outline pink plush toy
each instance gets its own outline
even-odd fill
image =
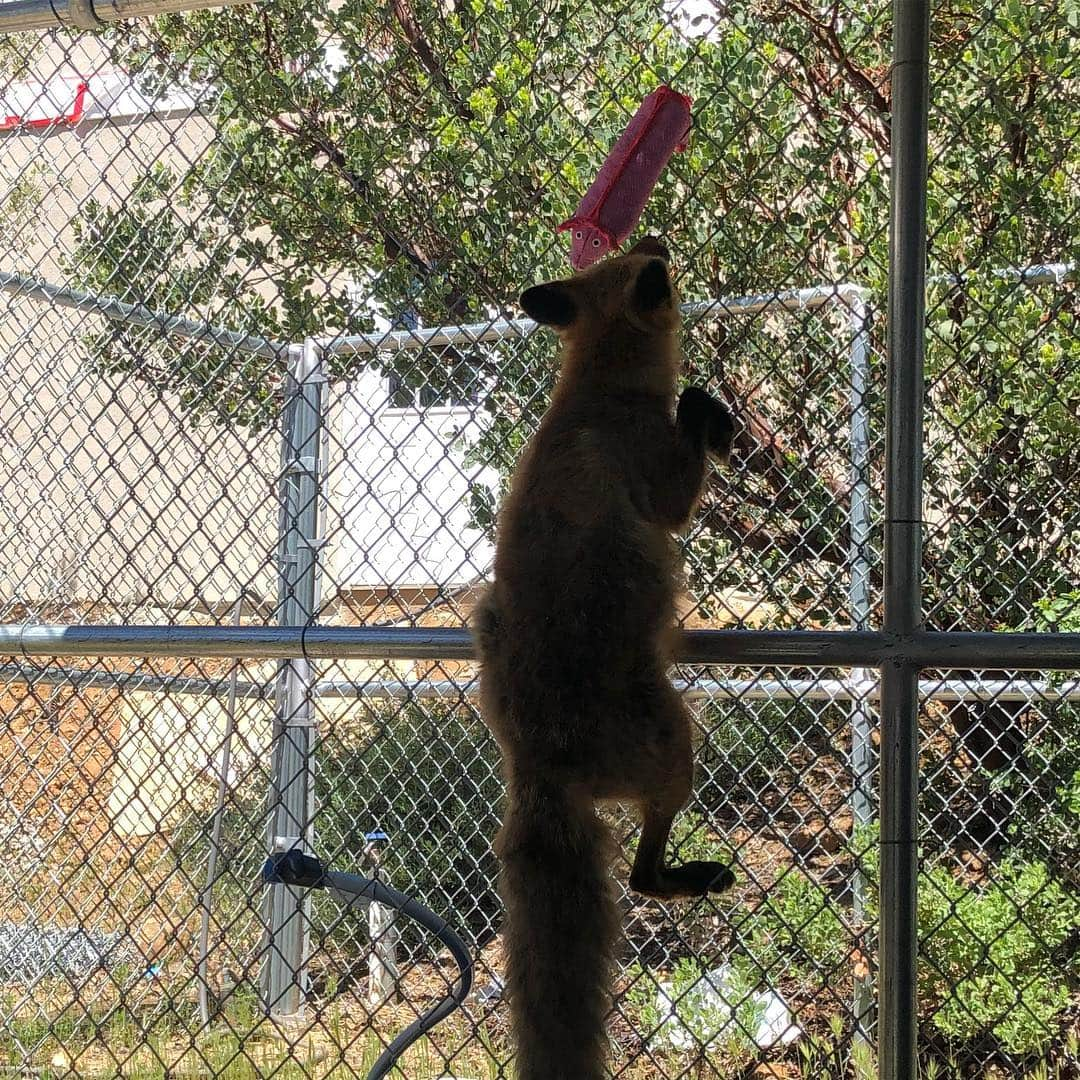
[[[573,230],[570,260],[574,270],[582,270],[621,245],[633,230],[663,169],[674,152],[685,150],[691,123],[691,99],[663,85],[646,98],[609,154],[574,215],[558,227],[558,232]]]

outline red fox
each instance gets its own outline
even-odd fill
[[[700,498],[709,453],[726,462],[734,428],[727,409],[698,388],[685,389],[674,408],[681,359],[677,339],[680,311],[664,245],[648,237],[624,255],[594,265],[573,277],[529,288],[519,301],[530,318],[557,331],[562,341],[561,369],[550,407],[515,471],[498,523],[493,583],[478,604],[472,623],[481,662],[481,709],[501,748],[508,800],[495,848],[501,864],[500,890],[506,909],[507,988],[517,1049],[517,1080],[599,1080],[607,1075],[605,1027],[619,926],[610,875],[611,837],[595,811],[598,801],[634,802],[644,823],[629,882],[638,893],[665,898],[699,896],[731,887],[735,877],[726,865],[699,861],[671,867],[663,859],[672,821],[690,796],[693,770],[689,717],[666,672],[672,660],[679,555],[672,533],[685,525]]]

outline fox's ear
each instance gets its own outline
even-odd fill
[[[670,264],[671,260],[670,252],[666,245],[657,238],[652,236],[646,236],[637,242],[627,254],[637,254],[657,257]]]
[[[577,317],[578,309],[567,283],[558,281],[531,287],[522,294],[519,302],[525,313],[537,323],[561,329],[570,326]]]
[[[641,313],[652,313],[671,301],[673,293],[666,262],[659,258],[651,258],[639,272],[632,288],[632,304]]]

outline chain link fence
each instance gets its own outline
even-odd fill
[[[543,413],[556,372],[554,342],[520,318],[512,300],[524,286],[568,272],[555,226],[569,215],[642,97],[664,81],[695,98],[692,140],[664,174],[641,225],[669,241],[684,299],[687,376],[725,399],[739,422],[733,469],[714,477],[687,537],[683,624],[690,629],[868,630],[881,622],[891,24],[884,7],[796,0],[590,2],[279,0],[100,27],[0,35],[0,621],[9,626],[462,628],[490,568],[496,507],[515,459]],[[300,845],[333,867],[377,875],[449,919],[478,959],[470,1002],[402,1059],[405,1078],[513,1076],[503,994],[493,838],[502,800],[496,748],[477,714],[471,661],[304,657],[46,656],[40,650],[0,658],[4,718],[0,736],[0,1065],[41,1077],[364,1075],[387,1041],[446,991],[456,973],[432,941],[378,908],[346,914],[326,896],[260,882],[266,855]],[[1078,6],[960,1],[933,13],[924,590],[932,630],[1080,630],[1080,299],[1073,270],[1080,198]],[[699,725],[699,783],[674,835],[677,857],[732,860],[739,884],[720,899],[665,905],[623,893],[625,941],[610,1029],[615,1077],[867,1077],[876,1071],[878,954],[879,677],[875,668],[683,664],[675,671]],[[1001,668],[924,670],[920,684],[919,1054],[923,1076],[1080,1077],[1080,685],[1071,674]],[[627,867],[637,839],[633,819],[611,812]]]

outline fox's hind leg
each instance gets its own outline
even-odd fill
[[[631,794],[642,812],[642,832],[629,882],[632,889],[645,895],[663,898],[692,897],[726,890],[734,884],[734,875],[728,866],[719,862],[692,861],[675,867],[666,865],[665,852],[674,818],[687,803],[692,790],[693,772],[690,718],[680,697],[665,679],[662,686],[654,686],[644,696],[646,711],[641,717],[642,727],[649,737],[633,741],[635,754],[628,748],[630,773],[636,790]]]

